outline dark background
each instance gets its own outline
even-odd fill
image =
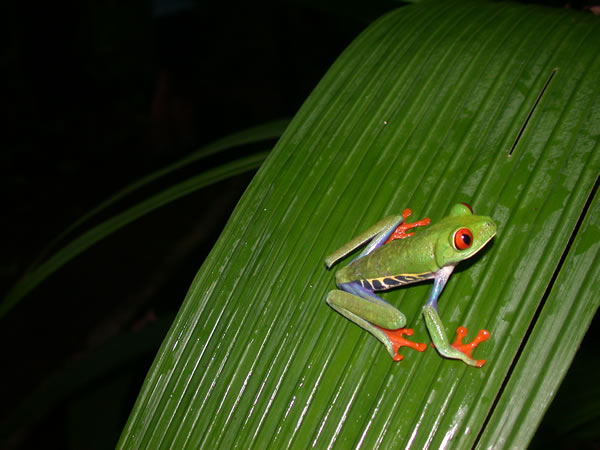
[[[4,144],[0,153],[4,197],[1,229],[3,237],[0,279],[3,294],[37,262],[41,251],[70,224],[131,182],[178,159],[216,139],[257,124],[293,115],[337,56],[372,19],[394,4],[389,3],[361,19],[351,13],[336,15],[326,9],[295,5],[275,7],[250,3],[205,6],[202,2],[137,2],[72,1],[34,5],[16,1],[6,15],[2,40],[7,44],[1,59],[5,80],[2,89]],[[10,426],[8,445],[15,448],[45,448],[49,443],[60,448],[113,448],[157,349],[194,276],[254,173],[248,173],[195,193],[158,210],[128,226],[81,254],[38,287],[1,321],[0,338],[4,369],[0,391],[2,420],[23,418]],[[187,177],[253,151],[270,149],[274,142],[234,149],[223,155],[202,160],[121,201],[60,243],[58,248],[91,226]],[[115,365],[107,348],[141,332],[145,333],[130,360]],[[22,404],[33,393],[39,393],[51,407],[40,411],[40,404]],[[60,378],[75,367],[79,376]]]
[[[16,1],[3,12],[2,41],[2,118],[4,141],[0,155],[3,200],[0,293],[6,293],[37,261],[43,248],[75,220],[131,182],[178,159],[219,137],[274,119],[292,117],[340,52],[377,16],[401,4],[380,0],[367,6],[341,2],[320,6],[304,3],[270,6],[251,3],[208,5],[186,1],[93,2],[73,1],[34,4]],[[32,292],[0,322],[2,370],[0,421],[11,421],[9,436],[0,436],[1,448],[113,448],[157,349],[194,276],[253,174],[248,173],[208,188],[177,201],[133,223],[80,255]],[[69,238],[176,182],[235,157],[271,148],[273,141],[260,145],[246,146],[197,163],[121,201]],[[135,353],[124,355],[121,362],[112,361],[121,341],[136,338]],[[22,403],[35,392],[47,403]],[[69,379],[60,375],[79,367]]]

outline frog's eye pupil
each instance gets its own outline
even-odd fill
[[[454,241],[455,247],[459,250],[465,250],[472,246],[473,240],[473,236],[471,231],[467,228],[461,228],[455,233],[454,237]]]

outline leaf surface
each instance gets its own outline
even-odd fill
[[[342,54],[304,104],[242,198],[223,233],[197,275],[149,373],[119,443],[119,448],[263,448],[267,447],[464,448],[510,442],[526,446],[558,386],[598,304],[598,202],[594,197],[600,166],[600,60],[595,43],[600,41],[600,24],[596,18],[569,11],[506,3],[425,2],[388,13],[368,28]],[[423,353],[405,351],[405,360],[396,364],[375,339],[331,310],[323,301],[327,292],[335,287],[333,271],[324,270],[324,257],[386,215],[411,207],[417,219],[428,215],[435,223],[457,202],[468,202],[478,214],[492,216],[499,228],[494,242],[472,259],[459,265],[440,299],[440,313],[449,334],[464,324],[473,336],[480,327],[490,330],[493,336],[475,351],[475,357],[488,359],[481,370],[441,358],[433,348]],[[432,286],[427,283],[384,293],[383,297],[406,313],[416,341],[429,341],[420,311]],[[556,339],[558,325],[575,332],[567,339]],[[532,372],[539,378],[522,385]],[[535,399],[535,406],[529,409],[525,398]],[[511,412],[512,401],[518,401],[519,409]]]

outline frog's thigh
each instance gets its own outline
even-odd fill
[[[370,294],[368,298],[364,298],[339,290],[332,290],[327,296],[326,300],[329,305],[345,317],[367,330],[371,331],[373,324],[383,328],[392,329],[402,328],[406,323],[406,318],[399,310],[374,294]]]

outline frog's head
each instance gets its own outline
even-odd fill
[[[459,262],[471,257],[478,252],[493,238],[496,233],[496,225],[490,217],[474,215],[470,207],[465,204],[457,204],[452,207],[449,215],[436,224],[436,230],[438,234],[435,251],[438,267],[442,267],[446,265],[455,265]]]

